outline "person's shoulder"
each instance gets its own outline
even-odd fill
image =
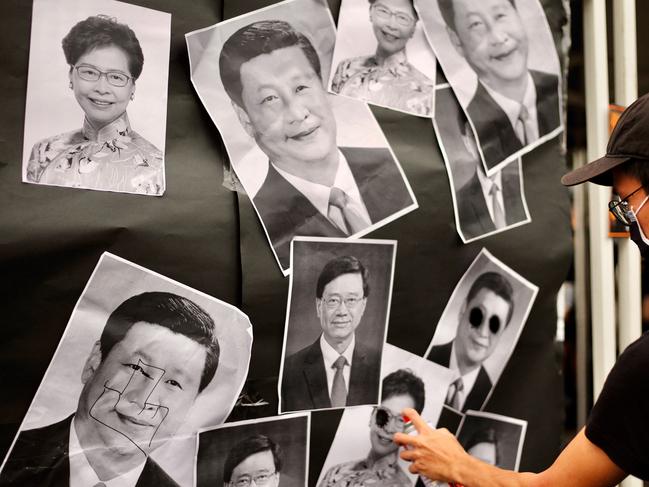
[[[435,85],[433,81],[427,76],[409,62],[408,61],[409,72],[409,76],[417,85],[418,90],[428,93],[432,93]]]
[[[316,341],[295,352],[292,354],[287,356],[286,359],[287,364],[291,364],[295,365],[303,362],[315,356],[320,355],[321,357],[321,352],[319,346],[319,342],[317,339]]]
[[[131,130],[128,135],[131,139],[131,144],[140,152],[142,156],[147,162],[150,165],[156,166],[161,164],[163,159],[163,155],[160,149],[159,149],[153,144],[138,133],[138,132]]]
[[[359,164],[364,166],[381,165],[389,162],[393,164],[394,160],[390,151],[387,147],[338,147],[350,164]]]
[[[353,460],[335,465],[328,469],[322,481],[318,487],[328,487],[340,485],[347,485],[347,480],[350,475],[355,475],[359,469],[359,461]]]
[[[355,71],[376,65],[376,61],[373,55],[367,55],[365,56],[359,56],[345,59],[339,62],[337,72]]]
[[[148,457],[144,468],[137,483],[137,487],[179,487],[179,484],[161,467],[150,457]]]
[[[556,90],[558,88],[559,78],[558,76],[552,73],[530,69],[529,72],[537,88],[537,90],[541,88],[544,89],[552,89]]]

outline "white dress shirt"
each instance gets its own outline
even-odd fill
[[[360,192],[345,156],[338,149],[339,159],[338,167],[333,185],[329,186],[312,182],[289,173],[281,169],[271,162],[276,170],[292,185],[306,197],[325,218],[331,220],[328,215],[329,209],[329,202],[331,187],[337,187],[342,190],[347,194],[349,200],[348,204],[360,214],[367,222],[367,226],[371,226],[371,219],[363,202]],[[338,226],[338,222],[331,221]]]
[[[452,346],[449,364],[449,369],[456,371],[457,373],[453,380],[457,379],[458,377],[462,378],[463,387],[462,391],[458,391],[459,397],[459,408],[462,409],[466,400],[467,396],[471,391],[477,379],[481,367],[477,367],[473,370],[465,375],[460,375],[454,343]]]
[[[498,171],[494,176],[490,177],[486,176],[482,170],[478,169],[477,174],[491,219],[495,222],[494,216],[493,199],[492,195],[490,193],[492,185],[495,183],[500,189],[497,194],[497,198],[504,215],[506,215],[503,196],[502,179],[502,172]]]
[[[494,100],[506,114],[511,124],[515,131],[517,126],[522,105],[526,108],[528,116],[525,126],[525,131],[528,133],[526,142],[529,144],[539,138],[539,132],[536,101],[537,96],[534,81],[528,71],[527,80],[527,85],[522,104],[493,90],[484,83],[483,86]]]
[[[336,369],[332,367],[334,363],[342,354],[346,358],[347,363],[343,368],[343,377],[345,381],[345,385],[348,393],[349,393],[350,370],[351,370],[353,352],[355,344],[355,336],[352,337],[352,341],[344,352],[340,354],[328,343],[323,335],[320,336],[320,346],[323,358],[327,381],[328,391],[330,398],[332,390],[334,377]]]
[[[69,443],[70,487],[92,487],[101,482],[107,487],[134,487],[136,484],[145,466],[146,460],[146,456],[138,450],[137,454],[142,456],[142,462],[134,468],[110,480],[100,480],[92,467],[88,462],[83,449],[79,442],[76,432],[75,420],[73,419],[70,429]],[[134,450],[137,448],[133,446]]]

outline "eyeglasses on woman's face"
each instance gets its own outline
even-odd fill
[[[98,81],[103,76],[110,85],[117,87],[125,87],[132,78],[124,73],[117,71],[102,71],[93,66],[84,64],[84,65],[75,66],[75,69],[80,79],[87,81],[94,82]]]

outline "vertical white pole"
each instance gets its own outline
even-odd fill
[[[627,106],[637,98],[637,56],[636,23],[635,0],[616,0],[613,4],[613,34],[614,48],[615,102],[620,105]],[[641,306],[641,264],[639,252],[635,244],[626,239],[618,242],[618,299],[619,345],[620,351],[640,336],[642,327]],[[643,482],[634,477],[629,477],[622,482],[622,487],[642,487]]]
[[[588,192],[590,244],[591,296],[592,347],[593,359],[593,391],[595,398],[599,395],[604,381],[616,358],[616,334],[615,319],[613,253],[612,240],[608,237],[609,225],[607,205],[610,198],[610,188],[589,184]],[[589,161],[600,157],[605,153],[608,137],[608,85],[605,0],[585,0],[583,4],[586,97],[587,157]]]

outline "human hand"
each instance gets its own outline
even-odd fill
[[[399,454],[401,458],[411,462],[409,469],[412,473],[422,475],[432,480],[437,480],[451,483],[461,481],[460,477],[465,465],[470,464],[473,459],[465,451],[454,436],[446,429],[434,429],[427,425],[415,410],[408,408],[403,410],[403,415],[408,417],[413,423],[419,434],[415,436],[399,433],[394,434],[394,441],[405,449]]]

